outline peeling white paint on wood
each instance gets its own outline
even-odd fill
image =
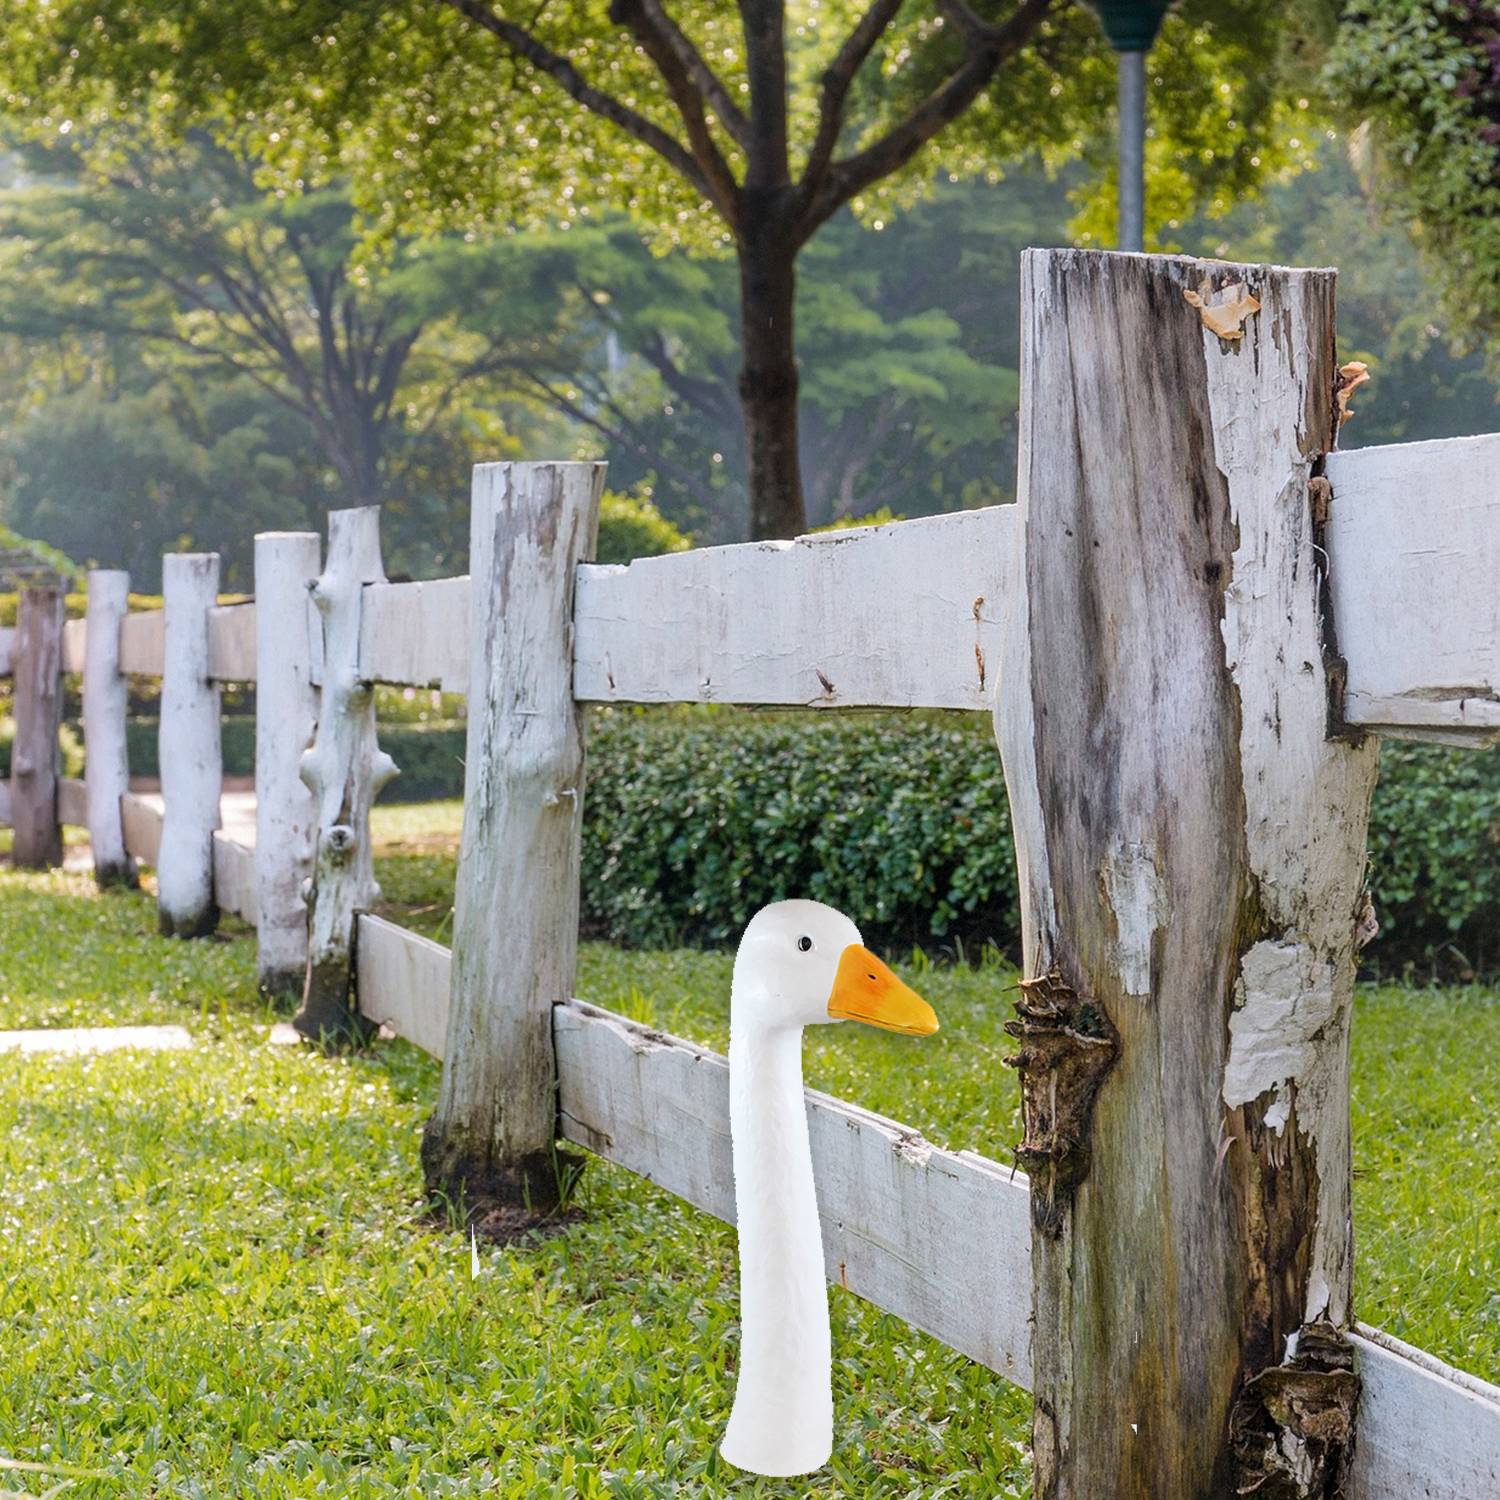
[[[121,803],[129,784],[126,732],[128,683],[121,669],[119,652],[121,624],[128,612],[129,574],[120,570],[95,570],[88,572],[87,612],[84,620],[71,622],[85,627],[82,640],[83,716],[87,752],[85,770],[87,803],[84,821],[88,828],[96,879],[102,884],[135,884],[136,872],[124,844]]]
[[[1170,893],[1160,875],[1153,848],[1145,842],[1121,840],[1110,853],[1103,868],[1103,877],[1109,902],[1114,909],[1117,931],[1118,962],[1124,991],[1132,996],[1149,997],[1152,951],[1157,934],[1170,921]]]
[[[695,701],[823,707],[880,705],[988,709],[999,655],[1001,617],[1015,522],[1014,507],[1003,506],[773,542],[711,548],[580,570],[577,581],[575,695],[582,701]]]
[[[1234,1109],[1274,1090],[1275,1100],[1264,1116],[1265,1125],[1279,1133],[1284,1128],[1291,1108],[1292,1085],[1316,1066],[1319,1037],[1335,1016],[1335,968],[1303,944],[1263,940],[1244,954],[1235,993],[1236,1008],[1230,1016],[1230,1049],[1222,1089],[1224,1102]]]
[[[163,590],[165,625],[159,744],[159,762],[164,812],[157,863],[158,907],[162,933],[182,937],[202,936],[212,931],[218,917],[214,901],[213,834],[219,826],[219,801],[222,776],[219,687],[209,677],[209,616],[218,592],[219,554],[167,554],[163,559]]]
[[[462,694],[469,692],[469,577],[462,576],[449,579],[393,584],[374,584],[366,589],[361,613],[360,672],[366,680],[387,683],[438,687],[446,692]]]
[[[1325,471],[1332,487],[1327,537],[1331,589],[1339,652],[1348,664],[1345,718],[1389,737],[1475,745],[1500,739],[1500,488],[1500,433],[1330,453]]]

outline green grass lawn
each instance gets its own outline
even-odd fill
[[[585,1219],[534,1245],[481,1252],[482,1274],[472,1281],[468,1244],[423,1224],[417,1135],[436,1088],[437,1065],[402,1042],[343,1060],[265,1044],[271,1017],[253,994],[253,937],[238,925],[219,940],[187,944],[158,939],[149,896],[96,895],[86,877],[0,872],[0,1027],[178,1021],[198,1038],[192,1051],[65,1058],[0,1054],[0,1454],[46,1471],[0,1473],[0,1492],[78,1496],[333,1497],[442,1496],[998,1496],[1027,1494],[1028,1398],[999,1379],[841,1292],[833,1294],[837,1425],[835,1462],[814,1482],[747,1480],[720,1466],[714,1452],[733,1390],[735,1246],[730,1230],[604,1162],[591,1163],[580,1189]],[[1493,1380],[1500,1376],[1500,1231],[1490,1179],[1500,1140],[1500,1103],[1490,1077],[1500,1038],[1500,1000],[1489,990],[1362,990],[1354,1036],[1360,1316]],[[892,955],[941,1012],[943,1032],[921,1044],[852,1026],[809,1035],[808,1082],[906,1120],[942,1143],[1004,1155],[1018,1130],[1014,1074],[1000,1066],[1012,973],[995,961],[960,967]],[[584,945],[580,995],[719,1048],[727,1040],[727,955],[626,952]],[[455,813],[379,809],[380,876],[392,914],[446,938]]]

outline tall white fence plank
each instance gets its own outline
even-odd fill
[[[312,677],[315,638],[321,655],[321,627],[309,591],[320,571],[321,545],[318,534],[276,532],[257,535],[254,554],[257,679],[255,732],[257,960],[258,988],[268,997],[300,998],[304,984],[308,946],[308,919],[303,887],[311,875],[316,812],[311,791],[300,775],[301,758],[313,738],[319,704]]]
[[[302,1002],[293,1023],[307,1037],[348,1040],[359,1032],[357,1014],[349,1004],[355,917],[379,898],[373,871],[369,824],[370,809],[381,788],[397,773],[394,761],[378,748],[372,687],[360,674],[358,659],[361,610],[366,584],[384,582],[379,536],[379,506],[335,510],[330,514],[327,562],[311,593],[322,619],[323,657],[316,739],[300,760],[300,776],[313,795],[316,823],[313,881],[309,901],[308,969]]]
[[[64,604],[60,587],[31,585],[20,591],[15,642],[13,692],[15,731],[11,749],[10,821],[14,830],[12,858],[16,866],[42,868],[62,863],[61,831],[58,816],[58,784],[61,766],[59,739],[62,706],[61,649]]]
[[[0,627],[0,678],[11,676],[13,655],[15,631],[13,627]]]
[[[85,619],[68,623],[83,625],[83,717],[86,747],[87,822],[96,881],[102,886],[136,884],[136,871],[124,844],[121,801],[129,786],[126,729],[129,687],[120,665],[120,628],[128,610],[129,574],[123,571],[95,569],[88,573],[87,612]]]
[[[468,618],[469,604],[469,579],[465,576],[434,581],[370,585],[365,591],[361,615],[360,670],[365,680],[417,686],[435,686],[452,693],[467,693],[469,684]]]
[[[1347,663],[1346,720],[1388,736],[1460,744],[1485,744],[1500,736],[1500,434],[1341,451],[1328,455],[1325,471],[1332,488],[1327,539],[1337,648]]]
[[[558,1201],[550,1007],[572,993],[578,931],[584,756],[581,720],[572,690],[573,599],[577,567],[593,553],[604,474],[602,463],[477,464],[474,471],[471,519],[470,668],[462,835],[455,901],[450,1033],[440,1091],[423,1135],[422,1158],[427,1188],[473,1207],[504,1201],[543,1213]]]
[[[215,553],[166,555],[162,561],[165,631],[158,760],[165,809],[157,869],[159,922],[164,936],[200,937],[212,932],[218,916],[214,901],[213,835],[219,824],[219,803],[222,774],[219,689],[209,676],[209,618],[219,586],[219,556]]]
[[[711,701],[832,707],[862,705],[987,708],[993,693],[1003,595],[1014,538],[1015,511],[1005,506],[773,542],[707,549],[579,570],[576,600],[575,695],[585,701]]]

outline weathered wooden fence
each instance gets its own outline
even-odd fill
[[[258,538],[255,605],[216,606],[209,559],[180,559],[164,613],[122,616],[123,578],[92,575],[90,619],[61,631],[61,668],[84,671],[89,784],[47,787],[41,749],[24,754],[0,813],[18,826],[87,821],[103,879],[135,860],[175,863],[167,929],[200,932],[220,908],[259,922],[262,983],[300,990],[309,1033],[383,1023],[445,1061],[443,1088],[422,1149],[430,1178],[503,1196],[541,1192],[556,1139],[584,1146],[727,1220],[734,1214],[725,1060],[573,998],[583,773],[578,704],[621,701],[993,709],[1010,788],[1026,920],[1026,976],[1016,1022],[1029,1178],[974,1153],[936,1150],[907,1128],[818,1093],[808,1099],[829,1278],[1034,1392],[1038,1496],[1171,1500],[1240,1494],[1477,1500],[1500,1495],[1500,1390],[1353,1320],[1347,1048],[1355,952],[1366,926],[1363,837],[1377,736],[1486,746],[1500,731],[1500,435],[1337,453],[1331,274],[1145,257],[1031,251],[1026,258],[1019,504],[777,543],[707,549],[614,567],[590,564],[602,465],[494,464],[475,470],[471,578],[385,583],[373,510],[336,514],[326,563],[312,535]],[[469,737],[454,952],[370,914],[368,804],[393,769],[375,746],[369,686],[380,681],[469,693]],[[206,733],[218,681],[259,683],[254,849],[216,830],[217,747]],[[123,793],[123,674],[165,672],[162,757],[178,778],[162,803]],[[0,654],[28,690],[29,746],[55,734],[55,668],[26,627]]]

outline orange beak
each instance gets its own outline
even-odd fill
[[[829,1018],[856,1020],[888,1030],[914,1036],[930,1035],[939,1029],[938,1020],[931,1006],[904,983],[878,958],[866,948],[858,944],[846,947],[841,954],[828,1004]]]

